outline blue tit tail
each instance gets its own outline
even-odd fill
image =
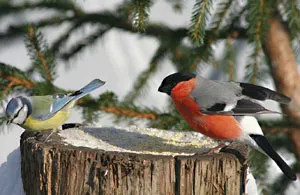
[[[71,97],[75,97],[71,100],[75,100],[75,101],[83,97],[89,93],[105,84],[105,82],[99,79],[95,79],[88,84],[79,90],[76,91],[69,95]]]

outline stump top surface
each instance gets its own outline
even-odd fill
[[[79,147],[84,147],[109,151],[124,152],[145,154],[174,156],[183,155],[191,155],[208,151],[208,149],[217,145],[218,143],[196,132],[178,131],[162,130],[150,128],[144,128],[133,126],[128,127],[103,127],[99,128],[91,127],[73,128],[64,130],[59,133],[66,145],[71,145]]]

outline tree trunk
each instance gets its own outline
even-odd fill
[[[265,47],[268,59],[270,60],[271,64],[272,73],[277,90],[279,92],[291,97],[291,102],[287,105],[282,105],[283,110],[289,117],[293,123],[300,124],[300,78],[294,53],[292,49],[290,40],[290,36],[287,30],[282,23],[278,18],[275,17],[270,20],[270,28],[268,32]],[[290,129],[290,137],[295,149],[298,161],[300,161],[300,147],[299,138],[300,134],[299,129]]]
[[[266,45],[265,49],[271,62],[272,73],[276,87],[278,92],[282,93],[288,96],[292,99],[291,103],[287,105],[283,105],[284,112],[288,114],[293,120],[293,122],[300,124],[300,76],[298,72],[297,65],[294,53],[292,49],[289,34],[279,19],[275,18],[270,20],[270,27],[269,31],[267,35]]]
[[[96,128],[87,130],[83,130],[73,129],[64,130],[59,135],[53,134],[48,142],[41,141],[36,137],[31,137],[29,132],[24,132],[21,138],[21,160],[23,185],[26,193],[31,195],[64,194],[76,195],[91,194],[119,194],[124,195],[129,194],[144,195],[153,194],[157,195],[186,194],[228,194],[232,195],[244,193],[246,166],[242,159],[228,153],[204,154],[194,154],[198,151],[204,151],[203,147],[210,147],[216,143],[205,139],[200,139],[195,132],[178,133],[153,129],[142,129],[128,130],[112,128]],[[238,145],[240,155],[245,153],[246,148]]]

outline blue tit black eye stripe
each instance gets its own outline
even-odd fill
[[[24,107],[24,105],[23,105],[14,116],[13,118],[17,118],[20,112]]]

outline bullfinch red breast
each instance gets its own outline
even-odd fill
[[[263,101],[269,99],[284,104],[290,103],[290,98],[269,89],[259,86],[247,83],[227,82],[209,80],[189,72],[183,73],[175,73],[168,76],[163,80],[158,90],[169,95],[172,99],[178,111],[190,126],[195,130],[209,137],[220,140],[233,141],[237,141],[248,145],[256,149],[272,158],[285,175],[292,180],[296,180],[297,178],[294,172],[283,160],[272,147],[264,135],[254,115],[265,113],[278,113],[267,109],[261,105],[258,101]]]

